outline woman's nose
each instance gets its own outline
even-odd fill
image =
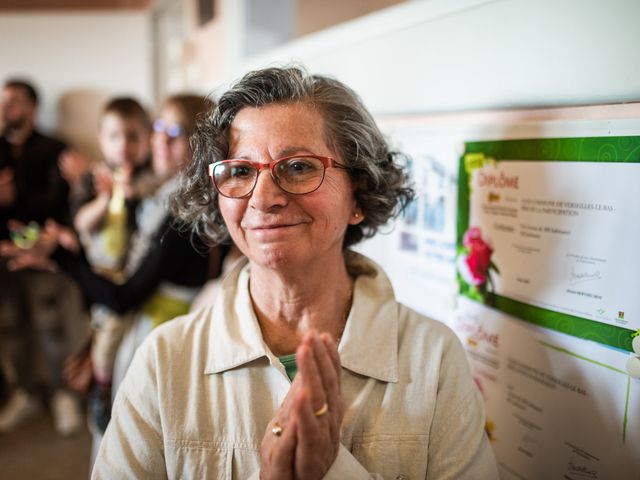
[[[168,144],[169,142],[169,136],[164,132],[154,132],[152,138],[152,142],[154,142],[164,144]]]
[[[258,173],[256,184],[250,197],[250,205],[255,208],[266,211],[274,207],[286,205],[288,198],[286,194],[276,183],[272,177],[268,169],[264,169]]]

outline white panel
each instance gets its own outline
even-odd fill
[[[35,14],[22,14],[0,15],[0,82],[13,75],[26,76],[35,82],[42,96],[41,123],[47,129],[55,128],[58,102],[65,94],[76,93],[90,99],[118,94],[134,95],[149,105],[152,98],[151,83],[151,70],[150,25],[148,13],[101,13],[63,14],[39,13]]]
[[[640,37],[637,21],[640,16],[640,2],[633,0],[483,0],[423,0],[392,7],[305,38],[240,65],[233,75],[238,76],[250,68],[295,60],[304,62],[313,71],[335,75],[355,89],[375,113],[437,112],[494,108],[568,105],[630,101],[640,99],[640,64],[637,53]]]

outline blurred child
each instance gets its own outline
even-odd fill
[[[149,157],[151,129],[149,117],[143,107],[133,98],[116,98],[107,103],[101,116],[98,139],[105,162],[94,167],[81,183],[75,195],[76,210],[74,225],[85,250],[87,258],[93,269],[119,284],[127,278],[123,270],[126,260],[130,238],[136,227],[135,210],[139,202],[152,193],[159,183],[152,171]],[[122,337],[124,325],[119,316],[103,305],[95,304],[91,310],[94,333],[91,354],[94,382],[89,401],[89,416],[92,423],[103,431],[110,415],[111,383],[115,353]],[[73,164],[76,159],[71,157],[75,153],[70,153],[62,162]]]
[[[133,213],[139,201],[153,192],[158,184],[152,171],[149,158],[151,129],[149,117],[141,105],[133,98],[116,98],[107,103],[101,116],[98,139],[101,151],[104,157],[104,163],[96,166],[85,178],[76,195],[75,201],[77,210],[74,217],[74,225],[84,246],[89,260],[94,268],[110,275],[119,275],[125,261],[126,246],[128,237],[135,228],[135,219]]]

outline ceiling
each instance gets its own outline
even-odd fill
[[[0,11],[50,10],[60,11],[69,10],[109,10],[132,9],[140,10],[150,8],[154,0],[0,0]]]

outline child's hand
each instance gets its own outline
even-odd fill
[[[135,165],[131,163],[125,163],[121,171],[122,178],[121,176],[124,196],[128,199],[135,197],[135,191],[133,183],[133,177],[134,173]]]
[[[112,191],[113,187],[113,177],[111,172],[106,166],[101,165],[94,168],[93,173],[93,179],[94,187],[98,196],[102,195],[106,195],[111,196]]]
[[[61,175],[68,183],[72,188],[80,184],[84,175],[88,172],[91,167],[92,162],[89,157],[77,151],[71,150],[66,150],[60,155],[58,163]]]
[[[80,250],[80,243],[77,235],[73,229],[64,226],[52,220],[48,219],[45,223],[44,232],[49,238],[55,238],[56,245],[59,245],[65,249],[77,254]]]

